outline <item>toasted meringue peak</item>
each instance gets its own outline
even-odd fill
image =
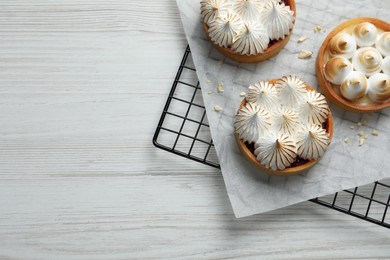
[[[245,55],[255,55],[263,52],[268,46],[269,42],[269,38],[266,30],[261,23],[254,22],[250,22],[245,24],[244,28],[238,36],[232,47],[235,52]]]
[[[384,56],[389,56],[390,54],[390,32],[384,32],[378,36],[376,40],[375,46],[378,51]]]
[[[352,64],[345,58],[340,56],[336,56],[336,57],[330,59],[326,64],[324,68],[324,74],[326,79],[332,83],[337,85],[341,84],[349,73],[352,72],[353,68]]]
[[[295,140],[291,137],[285,134],[278,133],[280,134],[271,134],[259,139],[255,144],[255,150],[254,152],[256,156],[258,161],[264,166],[273,170],[282,170],[291,165],[295,160],[297,156],[297,145]]]
[[[364,97],[367,92],[368,85],[368,81],[365,75],[361,72],[357,71],[354,71],[349,74],[348,74],[346,78],[343,82],[340,87],[340,91],[343,97],[349,100],[354,100]]]
[[[273,117],[273,126],[275,127],[276,131],[280,131],[283,133],[291,135],[300,129],[301,125],[299,119],[298,114],[289,109],[283,108],[278,108]]]
[[[271,126],[271,118],[268,112],[267,112],[261,107],[251,103],[246,103],[246,105],[241,107],[238,112],[235,118],[234,126],[236,131],[240,138],[249,143],[257,141]]]
[[[269,82],[263,81],[259,82],[249,86],[249,90],[246,98],[248,102],[256,104],[256,105],[261,106],[268,110],[272,110],[274,107],[277,100],[277,91],[273,84],[270,84]]]
[[[381,67],[382,71],[389,76],[390,76],[390,56],[388,56],[384,59],[383,59]]]
[[[234,14],[230,13],[226,13],[217,17],[210,23],[209,34],[212,41],[222,47],[227,47],[231,46],[237,36],[243,28],[244,24],[240,21],[239,17]]]
[[[262,9],[262,2],[264,1],[256,0],[237,0],[233,5],[233,9],[235,13],[236,13],[245,21],[254,21],[258,20]]]
[[[352,58],[356,50],[357,46],[355,38],[350,35],[349,34],[344,32],[337,33],[330,41],[328,46],[328,50],[331,58],[332,57],[337,56],[341,56],[347,59]]]
[[[383,103],[390,99],[390,76],[387,75],[382,73],[377,73],[369,78],[368,80],[369,82],[368,95],[371,100],[376,103]]]
[[[266,26],[269,36],[271,40],[275,40],[284,39],[286,34],[287,36],[291,28],[293,28],[294,14],[291,10],[289,6],[287,6],[283,3],[280,3],[271,1],[265,5],[260,17],[260,21]]]
[[[304,102],[302,102],[299,108],[299,113],[301,117],[302,122],[307,123],[319,125],[325,122],[328,116],[329,112],[329,108],[324,96],[318,92],[316,91],[307,91],[307,93],[305,96]]]
[[[365,47],[357,50],[352,60],[353,65],[355,69],[355,70],[360,71],[366,75],[366,76],[370,76],[379,72],[380,72],[381,68],[381,64],[383,59],[380,53],[375,48],[371,47]]]
[[[323,128],[318,125],[307,125],[296,135],[298,150],[298,155],[304,159],[311,160],[316,160],[320,157],[322,157],[326,150],[330,142],[329,138],[329,134]]]
[[[304,81],[303,81],[299,78],[295,76],[289,75],[291,76],[285,76],[281,79],[280,79],[276,82],[275,86],[279,93],[280,102],[283,107],[291,108],[292,107],[296,105],[303,97],[306,92],[307,92]]]
[[[223,14],[223,13],[228,11],[231,5],[228,0],[202,0],[201,3],[201,14],[203,21],[204,22],[208,25],[219,15]]]
[[[353,34],[356,40],[358,46],[362,47],[371,46],[374,44],[377,36],[378,32],[377,28],[372,24],[368,22],[364,22],[355,26],[353,30]]]

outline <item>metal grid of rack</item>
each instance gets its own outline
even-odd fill
[[[206,112],[201,94],[200,86],[192,60],[190,48],[187,47],[177,73],[153,138],[153,144],[157,147],[180,156],[217,168],[220,168],[209,129]],[[390,229],[390,180],[385,180],[343,191],[330,195],[309,200],[312,202],[379,225]]]

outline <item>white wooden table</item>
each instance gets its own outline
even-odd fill
[[[267,258],[287,259],[300,258],[390,258],[390,232],[384,228],[307,202],[269,213],[238,220],[234,218],[220,171],[154,148],[151,139],[186,43],[175,0],[66,0],[0,0],[0,259],[121,259],[144,258],[168,259],[233,258]]]

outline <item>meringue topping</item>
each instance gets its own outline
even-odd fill
[[[311,160],[316,160],[320,157],[322,157],[326,150],[330,142],[329,138],[329,134],[324,129],[317,125],[306,125],[302,131],[298,133],[296,137],[297,141],[298,151],[297,150],[298,155],[304,159]]]
[[[285,76],[281,79],[280,79],[276,82],[275,86],[279,93],[280,102],[282,106],[289,108],[292,107],[298,103],[302,99],[304,95],[307,91],[305,85],[305,83],[299,78],[295,76]]]
[[[390,54],[390,32],[384,32],[378,36],[376,40],[375,46],[378,51],[384,56],[389,56]]]
[[[296,141],[289,136],[288,135],[279,133],[280,134],[271,134],[265,137],[259,139],[255,144],[255,150],[254,152],[261,164],[267,168],[271,168],[273,170],[282,170],[291,165],[295,160],[297,156],[297,146]]]
[[[251,103],[255,103],[256,105],[261,106],[268,110],[269,110],[273,109],[277,100],[277,91],[273,84],[271,84],[267,81],[261,81],[259,82],[249,86],[249,90],[247,95],[246,100]]]
[[[237,40],[233,44],[232,49],[236,52],[241,54],[250,55],[255,55],[263,52],[268,46],[269,42],[269,38],[266,30],[261,23],[250,22],[245,24],[244,28],[241,32],[237,37]]]
[[[387,75],[382,73],[378,73],[371,76],[368,80],[369,82],[368,95],[371,100],[376,103],[383,103],[390,99],[390,76]]]
[[[340,87],[340,91],[343,97],[349,100],[355,100],[361,98],[366,94],[368,86],[368,81],[365,75],[361,72],[357,71],[354,71],[349,74],[343,82]]]
[[[287,6],[286,7],[284,3],[280,3],[272,1],[265,5],[259,20],[266,26],[269,36],[271,40],[275,40],[284,39],[285,37],[293,27],[294,16],[294,12]]]
[[[309,90],[311,91],[307,91],[304,102],[302,102],[299,108],[299,112],[301,116],[301,120],[305,123],[307,123],[319,125],[325,122],[328,116],[330,110],[324,96],[318,92],[317,91]]]
[[[283,133],[287,133],[291,135],[300,129],[301,125],[299,119],[298,114],[289,109],[283,108],[279,108],[273,117],[273,125],[277,131],[281,131]]]
[[[245,141],[251,143],[257,141],[264,133],[266,131],[271,127],[271,118],[268,112],[267,112],[261,107],[251,103],[246,103],[246,105],[241,107],[238,112],[235,118],[234,126],[239,137]]]
[[[389,76],[390,76],[390,56],[388,56],[384,59],[383,59],[381,67],[382,71]]]
[[[256,0],[237,0],[235,4],[234,2],[233,8],[234,12],[238,14],[245,21],[254,21],[259,18],[262,9],[262,5],[260,1]]]
[[[201,3],[201,15],[204,22],[208,25],[219,15],[224,14],[222,13],[227,12],[230,7],[230,4],[228,0],[202,0]]]
[[[357,44],[361,47],[372,46],[375,42],[377,35],[378,31],[376,27],[372,24],[368,22],[364,22],[355,26],[353,30],[353,34],[356,40]]]
[[[209,34],[212,41],[222,47],[227,47],[231,46],[237,36],[243,28],[244,26],[238,17],[234,14],[230,13],[225,14],[217,17],[210,23]]]
[[[370,76],[381,71],[381,64],[383,59],[380,53],[375,48],[371,47],[364,47],[366,48],[361,48],[357,50],[352,60],[353,65],[356,70],[360,71],[366,75],[366,76]]]
[[[345,58],[340,56],[336,56],[328,61],[325,66],[324,71],[325,78],[332,83],[337,85],[341,84],[349,73],[352,72],[353,68],[352,64]]]
[[[357,46],[355,39],[350,35],[349,34],[344,32],[340,32],[331,39],[328,46],[328,50],[331,57],[337,56],[341,56],[347,59],[352,58],[356,50]]]

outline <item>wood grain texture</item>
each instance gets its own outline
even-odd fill
[[[221,175],[219,171],[154,148],[151,139],[186,43],[175,1],[170,0],[132,1],[119,0],[97,1],[88,0],[58,1],[1,0],[0,6],[0,259],[124,259],[147,258],[161,259],[264,258],[290,259],[359,258],[386,258],[390,256],[390,235],[388,230],[307,202],[269,213],[238,220],[234,218]]]

